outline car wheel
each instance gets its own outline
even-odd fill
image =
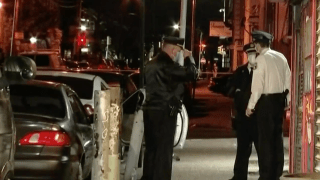
[[[83,175],[82,166],[83,165],[79,164],[77,178],[77,180],[83,180]]]

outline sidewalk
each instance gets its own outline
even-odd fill
[[[195,139],[187,140],[184,149],[175,151],[176,155],[180,156],[180,161],[173,161],[173,173],[172,180],[227,180],[233,177],[233,167],[236,154],[236,138],[227,138],[225,139]],[[248,180],[258,180],[258,171],[257,156],[256,152],[253,147],[253,151],[250,159]],[[288,170],[289,166],[288,159],[289,161],[288,148],[288,138],[284,138],[285,152],[285,160],[284,175]],[[281,178],[281,180],[284,180],[288,178]]]

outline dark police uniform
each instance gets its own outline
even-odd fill
[[[197,70],[192,57],[187,57],[185,60],[185,66],[183,67],[173,61],[167,53],[162,50],[156,57],[146,64],[145,73],[146,102],[143,108],[144,116],[144,122],[145,142],[146,148],[143,171],[143,180],[170,180],[172,172],[172,162],[173,150],[174,136],[176,128],[177,115],[182,105],[181,101],[183,92],[181,89],[183,83],[190,80],[194,80],[197,76]],[[164,38],[164,43],[176,45],[184,45],[184,39],[171,37]]]
[[[259,143],[258,147],[259,153],[259,170],[260,176],[259,180],[279,180],[283,172],[284,160],[284,155],[282,131],[282,126],[284,114],[284,109],[288,104],[290,86],[291,78],[290,79],[291,73],[288,65],[287,60],[283,54],[268,48],[263,48],[256,59],[257,67],[253,74],[252,87],[251,89],[252,93],[248,105],[248,109],[254,109],[256,114],[258,127],[259,139]],[[271,34],[261,31],[256,31],[251,33],[254,41],[271,43],[273,37]]]
[[[235,124],[237,135],[237,153],[235,162],[234,167],[234,176],[231,180],[247,180],[248,169],[249,159],[251,154],[253,142],[257,150],[258,144],[258,139],[257,124],[255,116],[247,117],[245,113],[251,93],[252,74],[254,67],[247,63],[239,67],[238,67],[233,76],[232,81],[232,89],[229,95],[234,96],[234,105],[237,113],[235,120]],[[254,44],[248,44],[244,46],[243,50],[249,53],[256,53],[254,46]]]

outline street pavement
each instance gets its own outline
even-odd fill
[[[235,133],[232,131],[231,124],[231,115],[232,99],[224,96],[220,94],[214,93],[208,90],[209,81],[207,79],[203,80],[198,80],[195,92],[195,99],[193,103],[193,108],[188,112],[189,116],[189,129],[187,139],[196,139],[219,138],[230,138],[235,137]]]
[[[193,103],[193,108],[188,112],[190,120],[189,121],[189,129],[186,143],[183,149],[174,151],[175,156],[179,157],[181,161],[173,160],[173,169],[172,180],[227,180],[233,177],[233,167],[235,159],[237,146],[235,133],[231,127],[231,120],[230,116],[232,103],[232,99],[228,98],[216,93],[211,92],[207,88],[209,81],[205,79],[197,82],[197,87],[195,93],[195,99]],[[250,158],[248,180],[258,180],[258,170],[257,155],[254,147]],[[288,137],[284,137],[285,162],[284,173],[286,174],[289,168],[288,166],[289,158],[289,142]],[[138,169],[138,180],[142,174],[142,169]],[[286,179],[285,177],[280,180]]]
[[[231,109],[233,104],[233,100],[220,94],[212,92],[208,89],[209,79],[202,79],[197,82],[195,93],[195,98],[193,102],[193,107],[188,110],[189,120],[189,127],[187,139],[201,139],[224,138],[234,138],[236,137],[235,133],[232,129],[231,124]],[[287,137],[289,136],[289,126],[288,122],[284,122],[284,136]]]
[[[189,130],[186,143],[182,150],[175,150],[175,155],[179,157],[181,161],[173,161],[173,171],[172,180],[227,180],[233,177],[233,167],[236,154],[236,150],[237,146],[235,133],[231,127],[231,115],[232,99],[231,99],[220,94],[214,93],[208,90],[209,81],[205,79],[197,82],[197,87],[195,93],[195,99],[193,104],[193,108],[189,112]],[[248,180],[257,180],[259,167],[257,161],[257,155],[254,147],[250,158]],[[289,168],[288,164],[289,160],[289,145],[288,137],[284,138],[285,162],[284,173],[286,174]]]
[[[236,148],[237,146],[235,138],[216,138],[214,139],[189,139],[187,140],[184,148],[180,150],[175,150],[175,155],[179,157],[180,161],[173,160],[173,169],[172,180],[227,180],[233,177],[233,167],[236,154]],[[257,155],[254,147],[250,158],[248,180],[258,180],[258,174]],[[288,151],[288,138],[284,138],[285,154],[285,161],[284,174],[288,169],[288,158],[289,160]]]

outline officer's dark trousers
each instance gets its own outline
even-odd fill
[[[146,149],[144,159],[143,172],[143,176],[142,180],[171,180],[172,168],[173,145],[174,141],[174,137],[176,126],[177,115],[170,117],[170,112],[169,108],[164,110],[145,107],[144,110],[144,123],[145,141]]]
[[[282,125],[283,121],[284,109],[284,99],[282,94],[273,94],[265,95],[263,94],[259,100],[256,107],[257,118],[259,138],[259,155],[258,157],[260,162],[259,169],[260,176],[259,180],[279,180],[283,172],[284,160],[283,135]]]
[[[258,146],[258,140],[257,123],[256,118],[252,117],[246,117],[243,113],[243,115],[237,117],[236,124],[237,130],[236,128],[237,134],[237,153],[235,162],[234,167],[234,175],[233,179],[236,180],[247,180],[248,170],[249,159],[252,151],[252,144],[254,143],[256,150]]]

